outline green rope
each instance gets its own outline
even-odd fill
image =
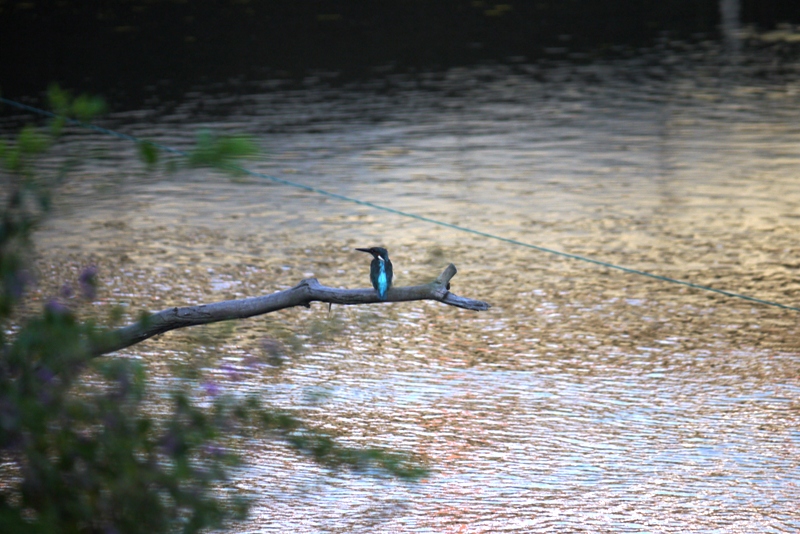
[[[559,256],[589,263],[616,270],[649,278],[760,304],[800,312],[800,307],[793,306],[699,284],[622,266],[588,257],[556,250],[485,232],[415,214],[332,192],[319,188],[257,172],[238,166],[231,166],[236,170],[254,177],[265,179],[284,185],[401,216],[475,235]],[[72,119],[67,119],[68,123],[133,142],[147,144],[164,151],[187,157],[188,153],[173,148],[101,127]],[[26,111],[53,118],[58,117],[54,113],[0,97],[1,102]]]

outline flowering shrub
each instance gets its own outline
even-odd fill
[[[93,358],[88,348],[114,333],[91,321],[79,321],[63,301],[77,294],[92,300],[96,291],[97,267],[89,266],[80,274],[76,290],[70,285],[61,286],[61,299],[50,300],[41,312],[14,325],[13,314],[31,281],[27,268],[33,231],[47,213],[53,183],[32,172],[29,160],[47,151],[62,133],[66,115],[86,120],[103,109],[102,102],[85,96],[74,99],[55,87],[49,95],[58,116],[46,131],[25,126],[12,144],[0,143],[0,203],[0,477],[0,526],[3,533],[156,533],[221,528],[246,515],[251,497],[217,491],[218,485],[228,479],[241,459],[230,450],[230,435],[245,436],[257,433],[282,440],[326,465],[360,467],[374,464],[394,475],[413,479],[424,473],[404,456],[379,450],[350,449],[338,446],[331,437],[307,427],[292,414],[263,407],[257,398],[234,399],[220,394],[214,384],[206,384],[205,393],[214,399],[209,408],[199,408],[185,391],[173,391],[166,409],[153,410],[148,406],[145,367],[129,359]],[[203,164],[228,163],[232,157],[251,153],[242,140],[218,144],[206,134],[194,159]],[[146,151],[148,165],[156,163],[152,151]]]

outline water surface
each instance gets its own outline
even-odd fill
[[[384,244],[391,252],[399,286],[432,279],[451,261],[459,268],[452,291],[493,304],[488,312],[476,313],[425,302],[346,308],[319,305],[221,326],[173,332],[124,352],[147,360],[155,380],[167,381],[172,361],[194,362],[230,392],[258,392],[277,406],[300,406],[325,429],[342,433],[344,442],[419,452],[434,471],[423,483],[408,484],[370,475],[326,471],[268,441],[252,443],[249,466],[231,487],[259,494],[253,516],[240,531],[279,532],[790,532],[800,529],[797,495],[800,478],[800,385],[797,313],[699,291],[559,257],[249,177],[230,177],[204,170],[145,173],[132,145],[85,131],[71,141],[72,147],[99,155],[67,187],[58,212],[38,237],[43,297],[91,261],[99,265],[102,280],[101,303],[125,302],[134,311],[259,295],[288,287],[311,275],[332,286],[366,287],[369,258],[353,248]],[[335,84],[322,73],[299,88],[274,81],[243,86],[199,88],[180,101],[154,101],[152,108],[112,115],[104,125],[180,148],[189,146],[198,128],[253,135],[264,150],[247,168],[397,209],[529,243],[796,306],[800,303],[799,259],[800,63],[758,49],[736,58],[711,42],[684,48],[676,43],[631,58],[580,65],[557,63],[496,65],[381,78],[371,83]],[[280,370],[267,364],[264,340],[281,344],[288,358]]]

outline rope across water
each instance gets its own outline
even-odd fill
[[[800,312],[800,307],[793,306],[682,280],[668,277],[603,261],[588,257],[556,250],[458,225],[347,196],[312,186],[253,171],[239,166],[232,166],[238,171],[248,175],[355,204],[432,224],[531,249],[600,266],[665,282],[680,285],[729,297],[769,306]],[[148,144],[160,150],[185,157],[190,154],[183,151],[95,125],[67,118],[68,123],[136,143]],[[56,118],[56,114],[52,112],[0,97],[0,102],[23,110],[47,117]]]

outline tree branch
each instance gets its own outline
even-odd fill
[[[491,307],[488,303],[454,295],[449,290],[449,281],[458,271],[451,263],[434,281],[423,285],[391,288],[382,302],[374,289],[341,289],[324,286],[314,278],[305,279],[290,289],[264,296],[233,300],[195,306],[169,308],[147,316],[135,323],[108,333],[93,342],[90,349],[93,356],[99,356],[131,346],[159,334],[175,329],[235,319],[247,318],[297,306],[310,307],[310,303],[315,301],[346,305],[425,300],[435,300],[445,304],[475,311],[483,311]]]

